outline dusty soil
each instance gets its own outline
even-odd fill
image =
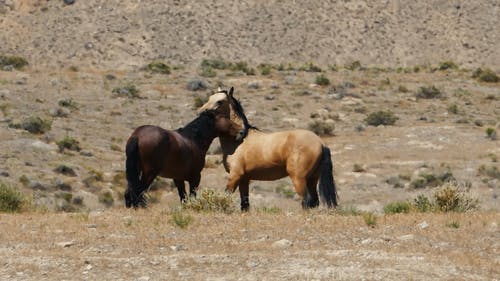
[[[498,227],[500,217],[498,213],[397,215],[380,217],[375,228],[367,227],[362,218],[329,214],[324,211],[301,212],[297,211],[275,214],[257,212],[246,214],[193,214],[193,223],[183,230],[169,222],[170,211],[160,206],[148,210],[130,211],[124,209],[86,214],[42,214],[0,215],[0,228],[9,230],[0,232],[1,279],[8,280],[269,280],[430,280],[495,280],[500,276],[499,265],[500,237]],[[458,223],[460,228],[446,226],[452,222]]]
[[[482,83],[471,77],[473,68],[480,66],[500,71],[500,45],[494,29],[499,25],[497,1],[439,1],[402,4],[398,1],[338,1],[330,6],[325,4],[240,1],[231,5],[201,1],[192,6],[176,1],[78,1],[69,7],[60,1],[0,1],[0,55],[17,55],[27,58],[30,64],[22,70],[0,68],[0,181],[18,188],[31,199],[34,211],[20,214],[0,214],[0,280],[312,280],[399,280],[403,279],[486,280],[499,279],[499,141],[486,136],[487,127],[500,132],[500,83]],[[171,223],[173,208],[180,206],[170,180],[157,181],[148,210],[124,210],[124,145],[133,128],[148,123],[175,130],[196,117],[194,100],[206,97],[216,86],[235,87],[235,95],[241,101],[252,124],[264,131],[307,128],[314,119],[334,126],[333,135],[323,137],[331,150],[342,210],[356,209],[377,213],[378,219],[375,228],[368,227],[361,216],[350,216],[319,210],[304,213],[288,179],[251,183],[251,211],[247,214],[189,213],[194,221],[184,230]],[[436,187],[412,188],[421,175],[450,173],[459,182],[470,186],[469,193],[480,200],[481,211],[462,214],[430,214],[382,215],[384,204],[399,200],[411,200],[420,194],[432,195]],[[245,61],[257,71],[252,77],[239,71],[219,70],[214,78],[200,78],[200,60],[220,56],[227,61]],[[227,179],[215,141],[208,156],[200,187],[222,190]],[[332,83],[327,86],[315,85],[315,72],[272,69],[270,75],[262,75],[256,65],[269,62],[298,66],[312,61]],[[51,130],[39,135],[11,127],[29,117],[39,117],[51,122]],[[399,118],[393,126],[366,126],[365,117],[378,110],[390,110]],[[171,65],[172,74],[153,74],[140,68],[153,60],[161,60]],[[82,150],[60,152],[56,143],[67,136],[78,140]],[[140,98],[116,97],[112,89],[126,85],[136,85]],[[442,92],[441,98],[416,99],[420,87],[433,85]],[[194,79],[206,82],[207,90],[189,91],[186,84]],[[459,69],[435,70],[444,59],[456,62]],[[359,59],[362,69],[348,70],[342,65]],[[62,165],[73,169],[75,176],[65,175],[55,170]],[[73,108],[59,105],[60,101],[72,102]],[[326,67],[337,63],[336,71]]]

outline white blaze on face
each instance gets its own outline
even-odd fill
[[[221,92],[214,94],[210,96],[207,102],[198,109],[198,113],[200,113],[209,110],[216,110],[227,101],[227,97],[225,93]]]

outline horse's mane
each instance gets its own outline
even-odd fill
[[[250,124],[244,112],[244,110],[239,101],[235,98],[231,96],[230,99],[230,103],[232,106],[237,116],[241,119],[242,119],[244,125],[244,129],[242,138],[246,137],[247,134],[249,129],[253,129],[258,130],[258,128]]]
[[[195,142],[200,143],[215,136],[214,130],[215,122],[215,117],[212,113],[208,112],[204,112],[200,114],[199,113],[198,117],[193,120],[185,126],[176,130],[179,133],[185,137],[195,141]]]

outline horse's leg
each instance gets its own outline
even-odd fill
[[[291,176],[291,179],[296,191],[302,199],[302,207],[305,209],[307,209],[307,202],[309,199],[308,197],[309,195],[306,189],[307,184],[306,181],[305,177],[297,176]]]
[[[241,211],[247,212],[248,211],[249,211],[250,204],[249,201],[249,179],[245,178],[243,178],[239,181],[240,201],[241,207]]]
[[[185,202],[186,198],[186,193],[184,180],[182,180],[174,179],[174,183],[178,190],[178,192],[180,199],[181,203]]]
[[[318,181],[319,178],[316,176],[310,176],[306,179],[307,191],[306,189],[305,203],[308,209],[309,208],[314,208],[319,206],[319,198],[318,193],[316,188]]]
[[[145,197],[144,198],[145,193],[149,188],[149,187],[154,180],[158,174],[157,172],[150,170],[148,171],[143,173],[141,177],[140,188],[135,196],[136,196],[136,203],[134,207],[140,207],[138,206],[145,208],[147,204]]]
[[[196,198],[196,191],[199,185],[201,177],[201,174],[198,174],[192,178],[189,182],[190,189],[190,193],[189,196],[193,198]]]

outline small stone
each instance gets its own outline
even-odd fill
[[[11,175],[9,173],[5,171],[1,171],[0,174],[0,176],[4,177],[8,177]]]
[[[81,150],[80,155],[87,157],[91,157],[93,156],[92,152],[86,151],[82,151]]]
[[[282,239],[277,241],[272,244],[272,247],[277,248],[287,248],[292,246],[293,244],[292,242],[286,239]]]
[[[174,251],[181,251],[186,250],[185,246],[181,244],[178,245],[170,246],[170,249]]]
[[[366,245],[367,244],[371,244],[373,242],[371,238],[368,238],[363,240],[362,239],[361,244]]]
[[[75,0],[64,0],[64,3],[68,5],[74,4]]]
[[[86,42],[84,46],[86,50],[89,50],[93,48],[95,46],[90,42]]]
[[[71,113],[69,109],[65,108],[57,107],[59,108],[54,108],[49,110],[49,114],[53,117],[68,117],[70,113]]]
[[[407,235],[403,235],[398,237],[397,239],[401,241],[410,241],[414,239],[414,235],[413,234],[409,234]]]
[[[7,71],[10,72],[14,70],[12,69],[14,69],[12,65],[7,65],[3,67],[3,71]]]
[[[429,227],[429,224],[425,221],[424,221],[419,224],[418,225],[420,229],[425,229]]]
[[[68,248],[76,244],[75,243],[74,241],[63,241],[65,242],[60,242],[56,244],[57,246],[65,248]]]
[[[247,86],[250,89],[258,89],[260,88],[260,84],[259,81],[252,81],[248,83]]]
[[[269,95],[264,97],[266,101],[267,100],[273,100],[276,98],[273,96]]]

